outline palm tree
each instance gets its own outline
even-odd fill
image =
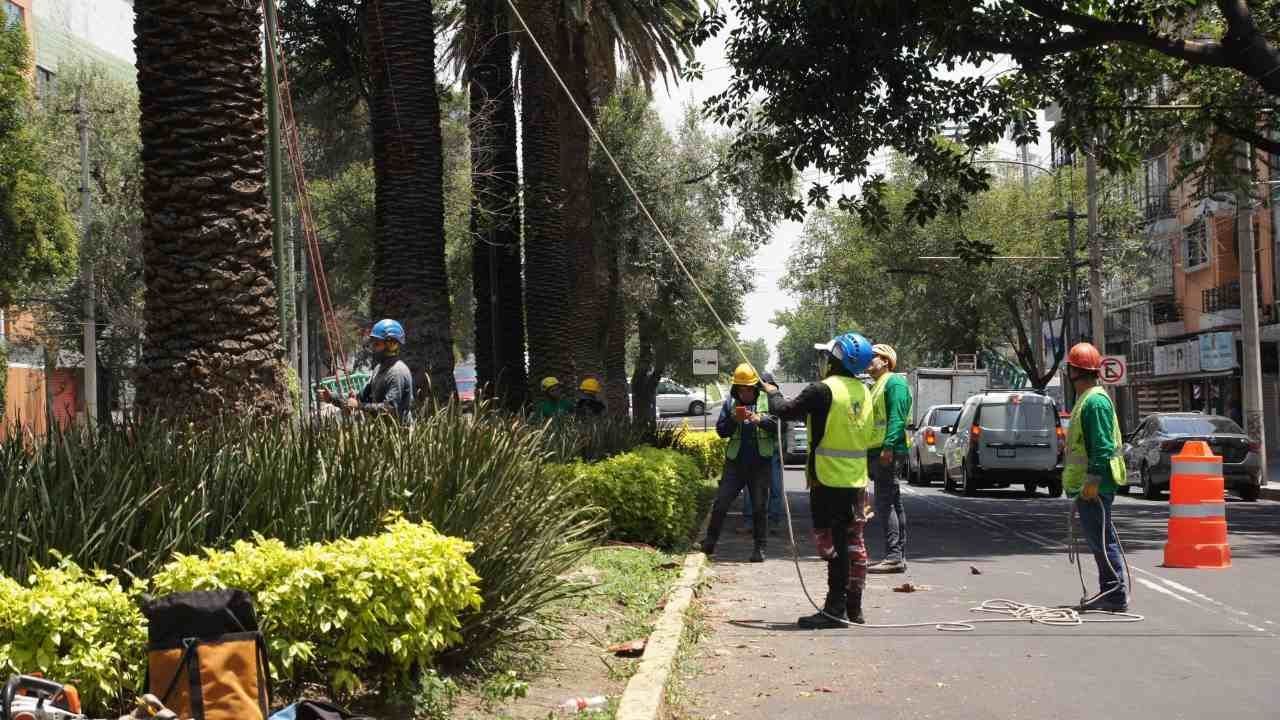
[[[573,361],[569,342],[571,336],[569,254],[564,232],[564,189],[561,170],[561,140],[558,98],[561,91],[548,66],[526,37],[520,55],[522,102],[525,228],[525,299],[531,376],[535,379],[547,376],[573,377]],[[521,0],[520,10],[533,36],[547,53],[555,57],[558,0]]]
[[[138,395],[140,411],[169,417],[212,418],[222,414],[280,415],[290,411],[278,322],[266,187],[261,47],[261,12],[258,0],[134,0],[144,188],[145,335]]]
[[[388,316],[403,323],[408,337],[403,357],[413,371],[419,398],[427,392],[437,402],[445,401],[454,394],[453,351],[450,327],[450,305],[445,260],[442,151],[439,102],[434,65],[434,22],[431,3],[420,0],[366,0],[364,8],[365,40],[370,78],[369,99],[376,185],[375,196],[376,233],[370,310],[375,319]]]
[[[527,390],[518,190],[519,185],[516,142],[515,89],[511,68],[512,50],[506,6],[504,0],[469,0],[466,10],[466,32],[460,33],[470,45],[466,74],[470,95],[471,117],[473,278],[475,303],[476,362],[479,387],[491,388],[510,410],[522,406]]]

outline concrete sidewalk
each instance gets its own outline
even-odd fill
[[[1267,469],[1267,481],[1262,488],[1261,497],[1265,499],[1276,500],[1280,500],[1280,458],[1276,458],[1268,462]]]

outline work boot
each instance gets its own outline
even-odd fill
[[[1115,592],[1088,599],[1074,608],[1077,612],[1099,612],[1122,613],[1128,612],[1127,599],[1123,593]]]
[[[883,560],[868,567],[868,573],[881,574],[885,574],[904,573],[907,568],[905,561],[901,560]]]
[[[865,619],[862,610],[862,587],[853,587],[848,590],[846,601],[846,614],[849,621],[856,624],[865,624]]]
[[[835,607],[830,603],[826,603],[823,611],[799,618],[797,622],[798,626],[803,629],[837,629],[847,627],[847,617],[843,607]]]
[[[765,543],[756,543],[752,554],[750,557],[750,562],[755,563],[761,563],[765,561],[764,553]]]

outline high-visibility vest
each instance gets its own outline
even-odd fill
[[[868,484],[867,451],[867,427],[871,421],[871,401],[865,385],[858,379],[842,376],[830,376],[821,382],[831,390],[832,400],[827,416],[823,435],[817,447],[810,450],[814,455],[813,467],[817,482],[830,487],[845,488],[863,488]],[[812,427],[815,421],[810,416],[809,422]]]
[[[758,425],[755,427],[758,451],[761,457],[769,458],[773,456],[775,452],[776,441],[773,433],[767,431]],[[728,460],[736,460],[741,446],[741,434],[744,423],[738,423],[726,447],[725,453]],[[761,391],[757,396],[756,413],[763,415],[768,413],[768,397]],[[730,411],[736,401],[731,401]]]
[[[887,409],[885,397],[885,387],[894,373],[886,372],[876,380],[871,390],[873,410],[873,422],[868,448],[880,448],[890,444],[885,436],[887,431]],[[905,426],[909,420],[904,418],[904,430],[905,443],[908,449],[912,446],[912,435],[905,430]],[[912,399],[907,412],[907,419],[913,416],[913,401]]]
[[[1105,396],[1110,407],[1110,400],[1102,386],[1094,386],[1078,397],[1073,408],[1067,439],[1067,448],[1062,479],[1064,489],[1070,494],[1076,494],[1083,487],[1088,470],[1089,461],[1085,439],[1083,412],[1086,400],[1098,394]],[[1123,456],[1123,440],[1119,427],[1119,422],[1112,407],[1113,427],[1113,439],[1116,449],[1110,461],[1111,480],[1117,485],[1123,485],[1127,483],[1125,462]]]

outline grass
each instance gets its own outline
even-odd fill
[[[682,557],[654,550],[625,546],[606,546],[591,550],[579,566],[576,573],[598,578],[589,591],[575,601],[579,607],[611,618],[608,624],[607,640],[610,644],[647,637],[652,630],[657,605],[681,573]]]
[[[705,609],[697,596],[685,611],[684,631],[665,690],[665,708],[664,717],[674,720],[683,720],[689,717],[687,703],[689,696],[687,681],[701,673],[702,668],[695,651],[696,645],[711,631]],[[699,594],[706,585],[705,579],[698,589]]]

